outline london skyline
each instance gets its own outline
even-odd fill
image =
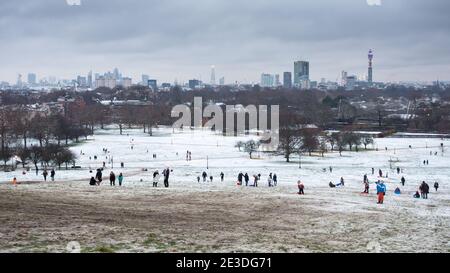
[[[9,1],[0,3],[0,34],[5,40],[0,46],[0,56],[4,65],[0,69],[0,79],[15,83],[18,74],[36,73],[40,76],[52,76],[69,79],[76,75],[83,75],[90,71],[107,71],[114,67],[118,67],[136,80],[146,73],[162,82],[185,81],[194,77],[209,82],[211,65],[215,65],[217,77],[225,77],[228,82],[259,82],[261,73],[281,74],[286,71],[292,71],[292,63],[297,60],[306,60],[311,63],[311,79],[325,78],[332,80],[338,79],[342,70],[361,76],[367,73],[367,51],[374,48],[374,81],[394,82],[399,81],[419,81],[450,80],[450,54],[446,51],[450,44],[450,21],[446,13],[450,7],[449,1],[437,0],[428,2],[417,0],[410,1],[400,0],[383,1],[381,5],[368,5],[365,0],[275,1],[207,1],[203,0],[171,1],[120,1],[86,0],[77,6],[70,6],[62,0],[50,0],[36,1],[25,0],[18,3]]]

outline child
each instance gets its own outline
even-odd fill
[[[304,188],[305,188],[303,183],[299,180],[298,183],[299,194],[298,192],[299,195],[304,195]]]

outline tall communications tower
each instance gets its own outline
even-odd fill
[[[368,57],[369,61],[368,74],[368,83],[371,84],[373,83],[373,56],[374,58],[373,50],[369,50]]]

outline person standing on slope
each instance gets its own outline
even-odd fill
[[[383,204],[384,202],[384,197],[386,193],[387,188],[383,182],[384,181],[380,181],[378,182],[377,183],[377,188],[378,204]]]
[[[114,172],[111,171],[110,176],[110,184],[111,186],[115,186],[116,177],[114,173]]]
[[[169,184],[170,170],[168,167],[163,173],[164,175],[164,184],[166,188],[169,188]]]
[[[439,183],[437,182],[435,182],[434,187],[437,193],[439,187]]]
[[[297,183],[299,191],[298,195],[299,194],[300,195],[304,195],[304,189],[305,187],[303,183],[299,180]]]
[[[118,177],[119,186],[122,186],[123,181],[124,177],[122,173],[120,173]]]
[[[54,169],[52,169],[50,174],[51,178],[51,181],[55,181],[55,174],[56,174]]]

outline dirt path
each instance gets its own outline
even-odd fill
[[[266,190],[244,192],[240,190],[200,191],[170,189],[90,187],[75,183],[41,184],[21,185],[16,188],[9,185],[0,185],[0,252],[64,252],[68,242],[78,241],[83,252],[291,252],[360,252],[375,251],[401,252],[406,251],[449,252],[449,218],[418,216],[410,217],[409,209],[405,208],[394,212],[378,207],[360,208],[357,203],[351,212],[333,211],[333,207],[338,206],[340,201],[318,190],[303,198],[294,194],[276,193],[267,194]]]

